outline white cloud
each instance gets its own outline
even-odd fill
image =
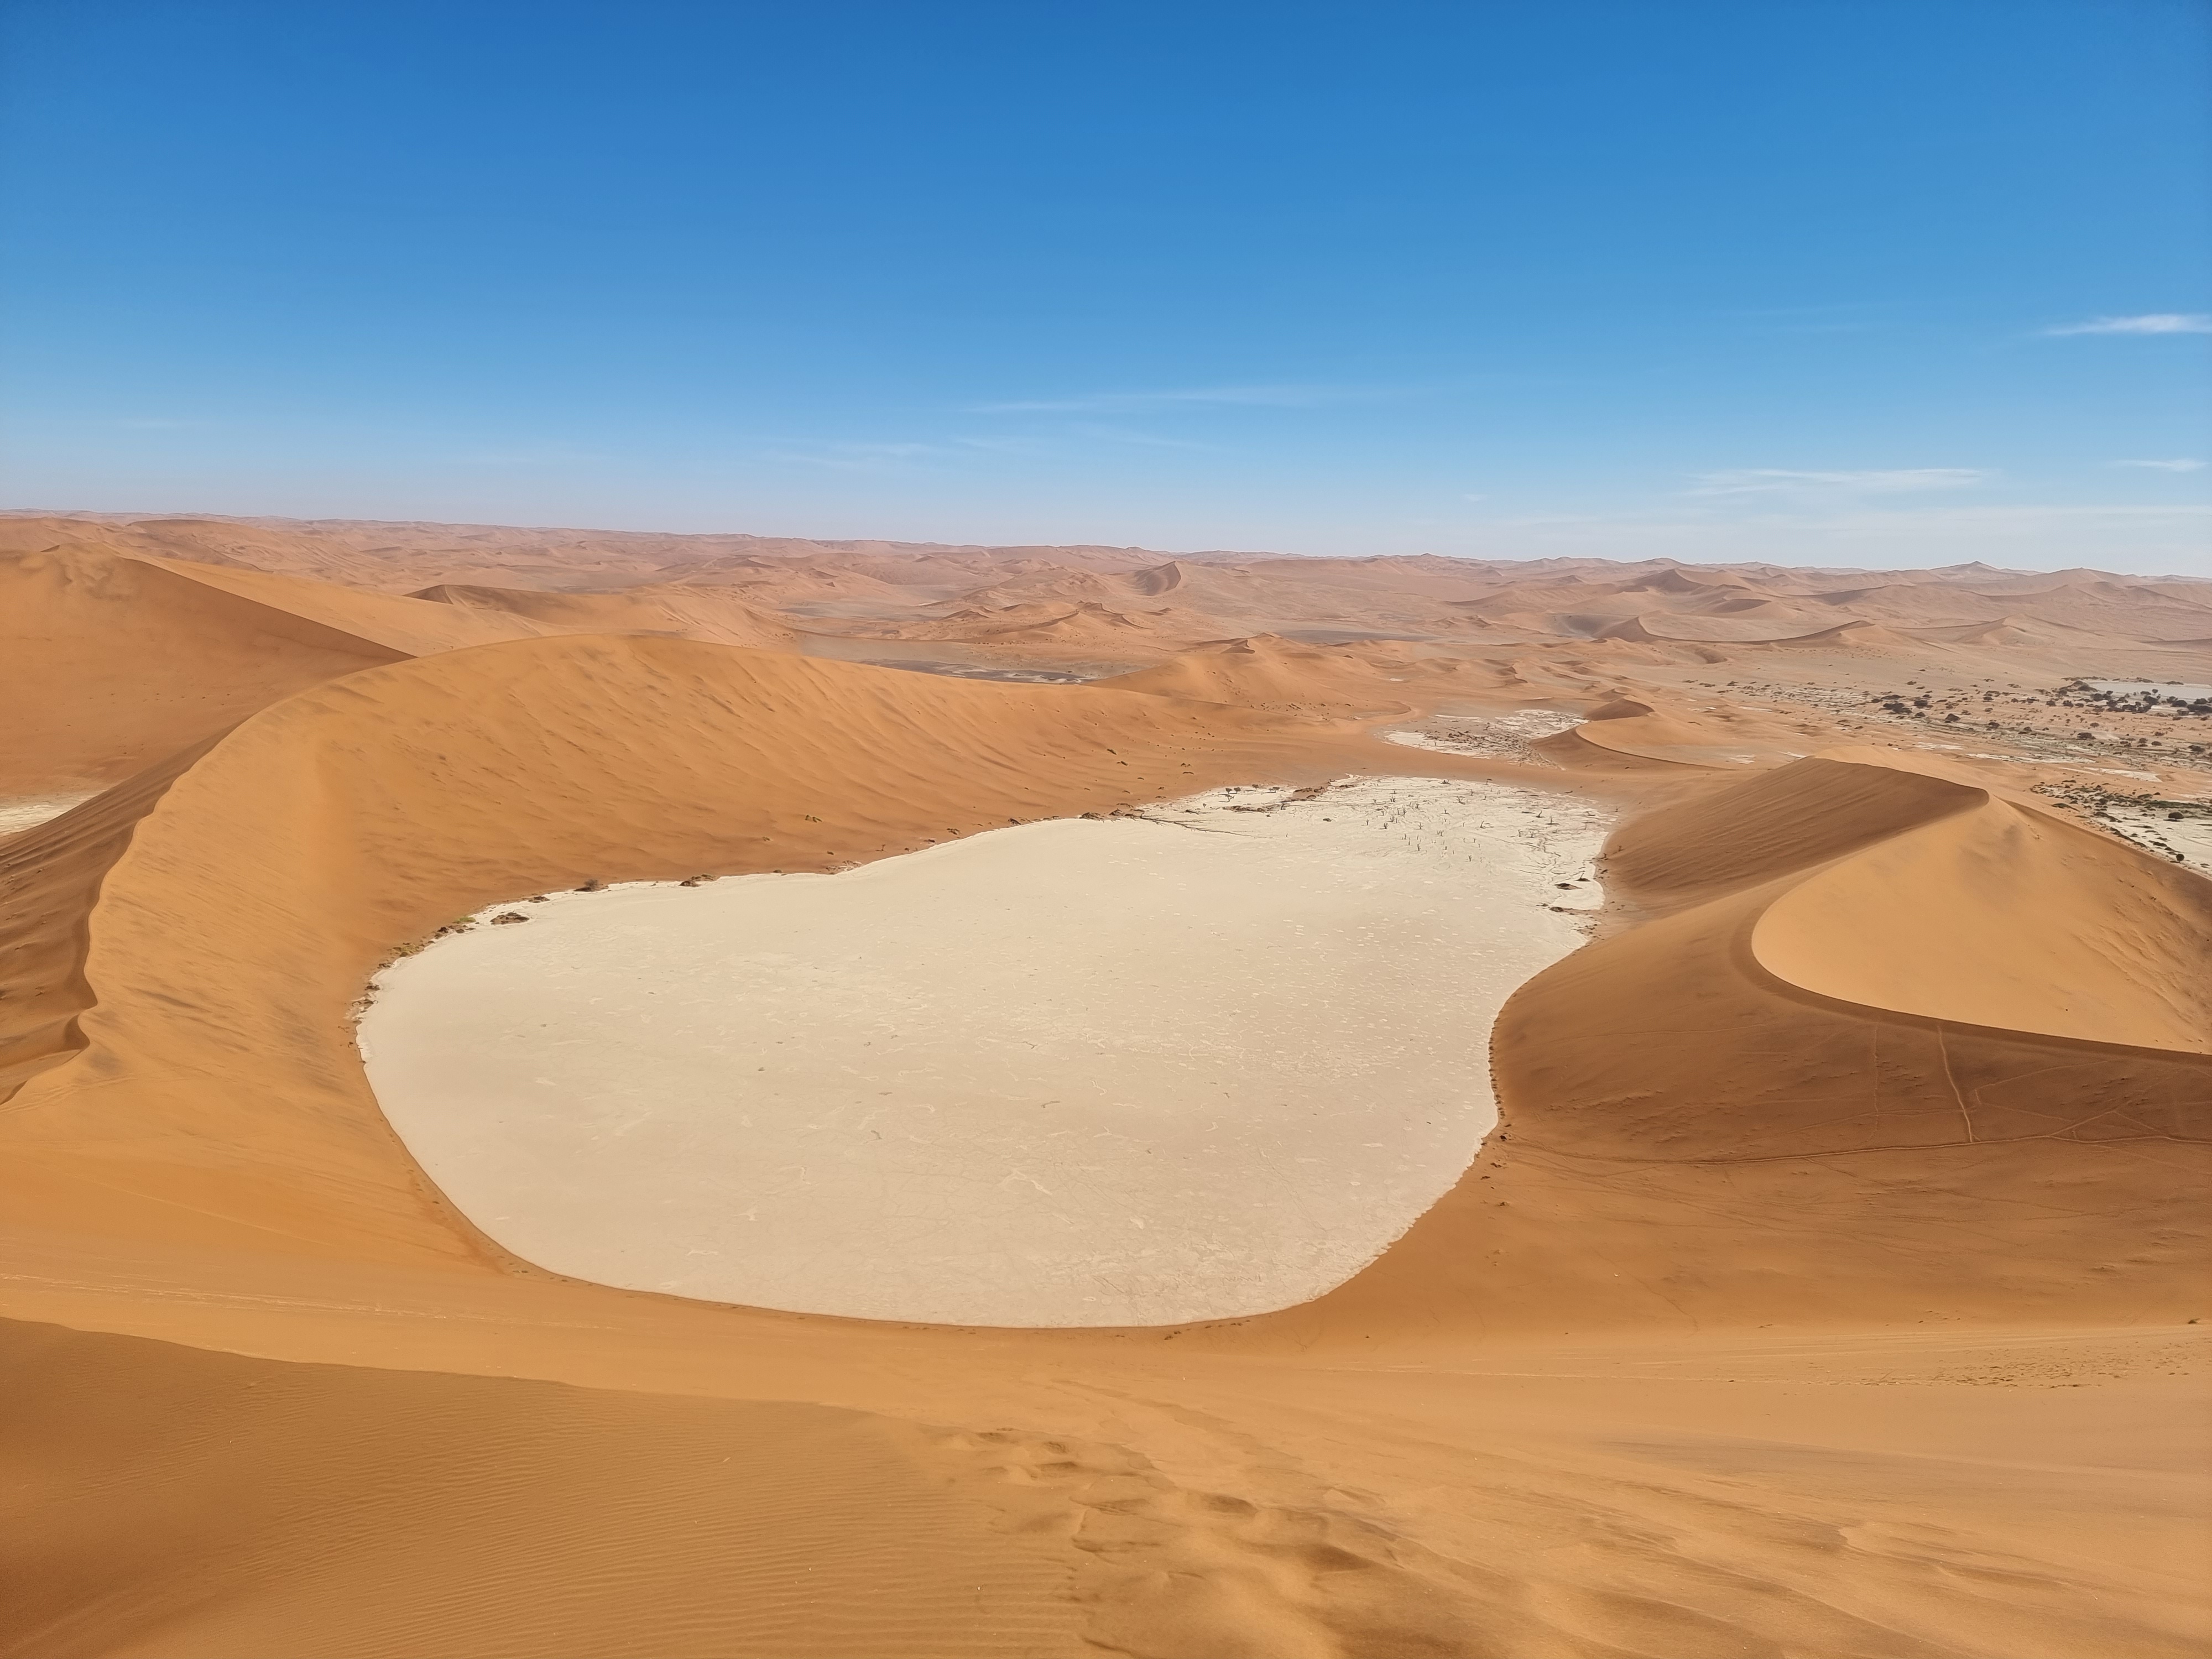
[[[1747,515],[1721,514],[1710,507],[1610,513],[1523,514],[1496,521],[1474,552],[1492,556],[1579,556],[1623,558],[1668,556],[1701,562],[1747,558],[1796,565],[1887,567],[1900,564],[1956,564],[1978,558],[2013,568],[2048,568],[2088,565],[2100,568],[2212,577],[2212,505],[2148,507],[2130,504],[2027,504],[2014,506],[1824,507],[1800,500]]]
[[[2193,472],[2204,469],[2208,464],[2203,459],[2187,458],[2177,458],[2164,459],[2145,459],[2116,460],[2109,464],[2113,466],[2160,471],[2176,473]]]
[[[1100,441],[1142,447],[1193,451],[1215,451],[1218,446],[1166,436],[1138,429],[1095,423],[1085,423],[1071,428],[1075,434]]]
[[[939,453],[936,446],[917,442],[836,442],[812,450],[779,448],[763,452],[763,459],[847,471],[878,471],[897,469],[921,457]]]
[[[1477,493],[1467,493],[1462,495],[1462,500],[1471,502],[1480,501],[1488,499],[1486,495]]]
[[[1039,447],[1034,439],[1019,436],[959,436],[952,441],[957,446],[969,449],[994,453],[1024,454],[1035,453]]]
[[[2212,313],[2149,313],[2130,316],[2105,316],[2075,324],[2051,327],[2042,331],[2046,336],[2212,334]]]
[[[1122,413],[1194,405],[1305,408],[1332,403],[1367,400],[1389,394],[1374,389],[1294,385],[1259,385],[1145,392],[1092,393],[1062,398],[1010,401],[971,406],[971,413]]]
[[[461,451],[445,459],[459,465],[493,468],[562,468],[604,463],[616,459],[607,453],[556,442]]]
[[[1838,493],[1882,494],[1912,493],[1968,487],[1984,482],[1994,475],[1983,470],[1960,468],[1917,468],[1858,471],[1808,471],[1781,469],[1736,469],[1699,475],[1688,495],[1698,496],[1729,496],[1765,494],[1829,495]]]

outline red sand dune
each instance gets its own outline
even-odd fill
[[[2109,578],[1550,566],[804,544],[550,532],[53,517],[8,520],[7,619],[11,791],[114,782],[78,808],[0,842],[0,1206],[10,1486],[0,1502],[21,1587],[0,1618],[0,1654],[2194,1654],[2212,1632],[2203,1580],[2207,1148],[2212,1138],[2212,885],[2070,812],[2085,780],[2148,770],[2171,799],[2212,797],[2191,715],[2099,715],[2112,734],[2085,744],[2060,684],[2109,663],[2202,665],[2164,640],[2197,590]],[[836,866],[994,825],[1249,783],[1396,770],[1546,782],[1621,805],[1595,941],[1522,988],[1491,1036],[1504,1121],[1455,1188],[1368,1269],[1315,1303],[1246,1321],[1145,1331],[971,1332],[726,1309],[563,1280],[499,1252],[412,1165],[368,1091],[348,1014],[380,963],[466,909],[586,881]],[[1423,639],[1316,646],[1237,627],[1107,685],[1009,686],[799,657],[790,642],[830,619],[779,611],[763,595],[850,586],[911,622],[1003,574],[1154,584],[1211,619],[1308,616]],[[2022,638],[1883,638],[1880,653],[1716,643],[1717,659],[1571,635],[1485,647],[1460,618],[1652,613],[1658,600],[1829,606],[1838,640],[1988,605],[1999,590]],[[1376,730],[1541,702],[1586,711],[1534,768],[1386,744]]]
[[[726,644],[762,647],[790,646],[795,641],[795,632],[781,617],[716,590],[665,585],[641,586],[612,593],[574,593],[446,583],[422,589],[411,598],[447,605],[465,612],[523,620],[538,630],[562,633],[664,634]]]

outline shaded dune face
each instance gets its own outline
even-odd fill
[[[1851,765],[1824,758],[1810,759],[1642,813],[1612,838],[1606,856],[1607,883],[1658,908],[1801,872],[1936,819],[1970,808],[1986,798],[1981,790],[1947,779],[1882,765]]]
[[[1625,697],[1608,700],[1591,711],[1584,723],[1553,742],[1550,752],[1585,748],[1599,750],[1607,758],[1653,760],[1678,764],[1705,765],[1751,759],[1746,735],[1723,723],[1662,712],[1651,704]]]
[[[1572,1328],[1652,1318],[1717,1323],[1877,1322],[1903,1306],[1947,1317],[2181,1319],[2199,1303],[2212,1229],[2191,1193],[2212,1170],[2212,1057],[2203,1053],[2203,976],[2185,966],[2212,960],[2211,887],[2124,846],[2045,822],[1975,787],[1879,764],[1814,758],[1644,815],[1615,835],[1607,872],[1687,907],[1587,948],[1526,985],[1501,1016],[1493,1049],[1505,1132],[1476,1170],[1365,1274],[1283,1321],[1324,1342],[1361,1332]],[[1925,876],[1967,856],[2003,864],[2024,836],[2045,836],[2069,868],[2052,904]],[[1979,1024],[1913,1006],[1921,999],[1983,1015]]]
[[[459,611],[521,619],[547,632],[674,634],[727,644],[757,647],[789,646],[796,641],[793,630],[771,614],[729,596],[706,590],[653,586],[613,593],[575,593],[507,588],[483,585],[445,583],[434,585],[408,597],[451,606]]]
[[[1758,969],[1798,989],[1832,1001],[1955,1024],[2147,1048],[2212,1052],[2212,884],[2043,811],[1883,751],[1846,748],[1643,815],[1608,846],[1608,879],[1664,908],[1785,876],[1797,877],[1761,906],[1747,948]]]
[[[0,1323],[0,1370],[12,1428],[40,1444],[99,1446],[102,1480],[39,1454],[14,1457],[0,1511],[14,1573],[0,1651],[70,1659],[126,1653],[208,1656],[244,1654],[723,1656],[820,1658],[1082,1653],[1079,1607],[1064,1593],[1073,1556],[1042,1503],[1018,1534],[977,1493],[951,1483],[922,1435],[902,1422],[811,1404],[725,1401],[575,1388],[531,1380],[276,1362],[51,1327]]]
[[[327,679],[402,658],[404,653],[351,632],[203,584],[156,563],[95,551],[64,550],[0,558],[0,614],[9,620],[4,649],[0,649],[0,707],[32,712],[31,717],[0,720],[0,798],[116,782],[217,732],[267,703]]]
[[[185,750],[27,833],[0,842],[0,1102],[31,1076],[82,1049],[85,1042],[77,1019],[95,1000],[83,972],[88,921],[107,871],[125,851],[142,819],[155,807],[172,785],[212,747],[213,739]]]
[[[1788,983],[1825,998],[1949,1024],[2075,1039],[2096,1043],[2212,1055],[2212,884],[2188,872],[2032,809],[1987,798],[1971,810],[1903,834],[1843,865],[1815,873],[1766,908],[1749,941],[1759,965]]]
[[[1352,650],[1329,650],[1265,635],[1249,638],[1210,642],[1158,666],[1122,675],[1103,683],[1130,690],[1206,701],[1285,708],[1358,707],[1379,713],[1412,713],[1406,686],[1409,681],[1434,674],[1431,665],[1394,664],[1387,670]]]

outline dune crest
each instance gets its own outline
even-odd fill
[[[658,633],[749,647],[791,647],[795,641],[794,631],[774,614],[720,592],[677,586],[647,586],[614,593],[574,593],[441,582],[409,596],[501,619],[514,617],[531,625],[530,631],[568,633]]]
[[[1275,1318],[1316,1345],[1464,1340],[1510,1330],[1723,1322],[1851,1322],[1900,1304],[1956,1317],[2094,1318],[2111,1305],[2110,1260],[2130,1261],[2130,1318],[2180,1320],[2197,1301],[2212,1227],[2184,1193],[2187,1170],[2212,1174],[2212,1064],[2172,1001],[2172,964],[2203,957],[2202,909],[2162,911],[2153,886],[2131,917],[2144,935],[2094,967],[2106,1022],[2094,1034],[2039,1030],[2051,1012],[1996,951],[1939,955],[1945,997],[1994,1019],[1985,1025],[1903,1006],[1930,985],[1917,956],[1948,921],[1966,938],[1982,927],[2048,958],[2075,945],[2064,921],[2001,915],[2002,896],[1944,890],[1941,868],[1893,894],[1883,891],[1893,849],[1917,863],[1916,839],[1966,825],[1977,840],[1992,804],[1980,789],[1869,761],[1814,760],[1727,783],[1622,825],[1605,858],[1607,876],[1658,901],[1659,918],[1595,943],[1529,981],[1501,1016],[1493,1047],[1505,1128],[1494,1151],[1385,1256],[1336,1292]],[[2099,839],[2083,884],[2201,882]],[[1975,1241],[2024,1209],[2039,1216],[2033,1246],[1991,1257]],[[1819,963],[1813,996],[1771,968],[1759,944],[1778,937],[1785,969]],[[1569,1215],[1587,1249],[1558,1251],[1550,1231]],[[1856,977],[1817,957],[1824,929]],[[2114,1029],[2164,1042],[2116,1048]]]
[[[1978,791],[1980,800],[1863,851],[1800,883],[1762,913],[1750,942],[1759,963],[1789,982],[1829,997],[1942,1021],[2106,1043],[2212,1054],[2212,883],[2135,848]]]
[[[45,709],[44,719],[0,721],[0,797],[113,783],[227,726],[265,703],[337,675],[401,659],[407,653],[370,637],[203,582],[180,568],[93,550],[66,549],[0,558],[0,609],[9,619],[11,637],[0,659],[0,696],[12,708]]]

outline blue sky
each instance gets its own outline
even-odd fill
[[[1343,553],[1596,554],[1863,564],[1991,562],[2212,574],[2212,8],[2154,0],[1571,4],[777,4],[9,3],[0,23],[0,504]]]

